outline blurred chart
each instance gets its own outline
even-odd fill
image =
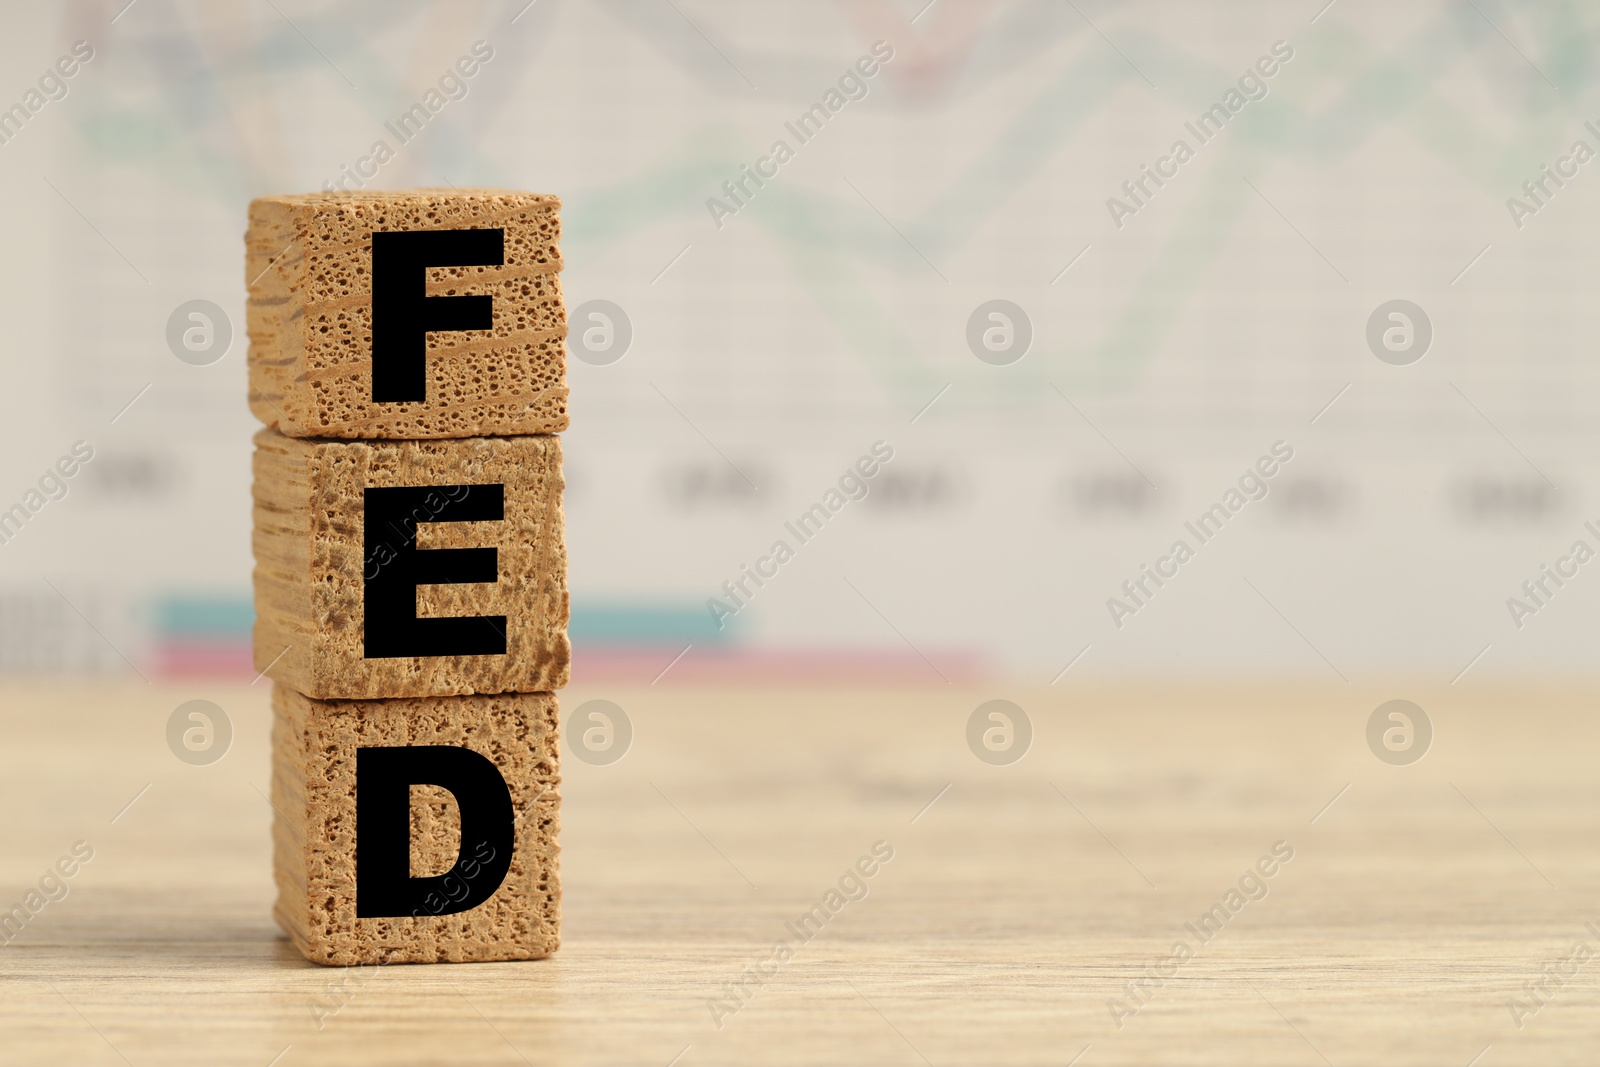
[[[1073,673],[1304,674],[1338,685],[1364,674],[1587,671],[1600,618],[1594,411],[1600,379],[1592,354],[1600,108],[1595,99],[1596,14],[1573,6],[1491,1],[1189,4],[962,0],[742,4],[696,0],[205,4],[115,0],[35,6],[13,15],[0,87],[0,179],[6,192],[6,445],[0,467],[0,669],[248,674],[250,513],[241,237],[250,196],[330,186],[503,185],[561,194],[572,349],[568,514],[578,671],[591,677],[884,674],[934,682],[995,670],[1042,683]],[[215,362],[176,357],[168,320],[195,299],[215,303],[233,342]],[[67,477],[57,463],[80,442],[93,453]]]

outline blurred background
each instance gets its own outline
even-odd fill
[[[1567,3],[1417,2],[1108,3],[1103,0],[876,0],[743,4],[720,0],[458,0],[89,1],[15,6],[0,37],[1,313],[6,324],[0,526],[0,671],[250,677],[250,454],[242,236],[250,197],[328,187],[505,186],[561,195],[572,354],[567,509],[577,679],[883,680],[941,685],[975,677],[1294,676],[1332,684],[1397,673],[1429,680],[1589,673],[1600,614],[1600,567],[1574,544],[1600,549],[1596,467],[1596,185],[1595,10]],[[891,451],[857,501],[827,494],[877,444]],[[781,540],[793,551],[773,576],[728,590]],[[830,518],[804,542],[786,526],[820,502]],[[1218,503],[1229,518],[1204,540],[1187,525]],[[1272,478],[1239,479],[1278,447]],[[1193,557],[1161,563],[1181,539]]]

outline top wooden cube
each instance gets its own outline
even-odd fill
[[[502,190],[436,190],[335,192],[258,198],[250,204],[246,262],[251,410],[267,425],[295,437],[421,439],[558,433],[568,427],[565,361],[566,316],[560,287],[559,198]]]

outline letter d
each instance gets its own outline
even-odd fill
[[[357,918],[404,917],[421,910],[429,914],[450,914],[469,910],[485,902],[502,883],[510,867],[514,842],[514,813],[508,785],[491,760],[467,748],[448,746],[412,746],[408,747],[360,747],[356,754],[356,914]],[[410,785],[435,784],[453,793],[460,813],[460,849],[452,869],[442,876],[410,877]],[[447,880],[465,885],[465,892],[454,900],[446,889]],[[435,894],[446,903],[440,908],[425,906],[425,898]],[[468,858],[476,861],[477,874],[469,878],[463,871]]]

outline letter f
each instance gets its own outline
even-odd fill
[[[492,297],[484,295],[426,296],[426,272],[429,267],[498,266],[504,263],[504,229],[463,229],[372,233],[372,401],[382,403],[426,401],[426,334],[433,331],[483,330],[492,329]]]

